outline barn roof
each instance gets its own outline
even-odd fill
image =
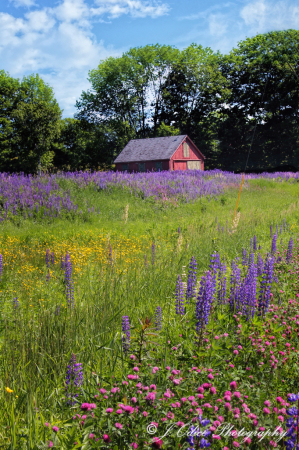
[[[141,161],[163,160],[171,158],[177,149],[186,137],[193,143],[187,135],[177,135],[179,136],[161,137],[131,140],[117,157],[113,163],[125,163]],[[199,153],[203,156],[196,146],[195,146]]]

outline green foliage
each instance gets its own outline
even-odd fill
[[[21,82],[14,79],[3,71],[0,73],[1,79],[1,87],[0,116],[1,120],[0,135],[0,170],[5,171],[13,171],[36,172],[38,167],[45,170],[51,168],[60,132],[60,128],[59,124],[61,116],[61,111],[55,99],[52,88],[45,83],[38,75],[26,77]]]

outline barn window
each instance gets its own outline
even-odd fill
[[[162,171],[162,162],[159,162],[159,161],[155,163],[155,167],[157,171]]]
[[[183,145],[183,156],[187,158],[189,157],[189,147],[188,143],[185,142]]]
[[[201,161],[196,161],[192,160],[194,161],[187,161],[187,168],[191,170],[201,170]]]
[[[129,165],[127,164],[122,164],[122,171],[129,171]]]
[[[139,163],[139,172],[145,172],[145,163]]]

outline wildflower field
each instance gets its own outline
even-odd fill
[[[188,171],[135,174],[107,172],[87,173],[63,173],[38,177],[0,173],[0,399],[0,448],[7,449],[162,449],[196,449],[208,447],[219,450],[246,449],[299,448],[298,410],[299,406],[299,245],[299,175],[291,173],[246,175],[239,205],[234,219],[234,211],[242,176],[219,171]]]

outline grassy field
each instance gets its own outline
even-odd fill
[[[184,384],[185,394],[195,395],[199,382],[189,376],[193,359],[205,378],[209,369],[219,372],[219,384],[215,382],[220,398],[235,379],[244,391],[253,393],[251,412],[266,418],[259,420],[259,425],[272,428],[282,422],[275,413],[263,413],[264,401],[270,399],[271,405],[278,394],[284,398],[299,387],[294,354],[288,363],[279,361],[276,371],[262,369],[259,360],[252,357],[251,365],[257,385],[251,389],[245,369],[249,363],[245,354],[235,365],[233,350],[247,342],[258,332],[262,337],[263,325],[272,320],[274,310],[248,321],[240,309],[243,331],[239,336],[236,310],[229,312],[229,282],[232,274],[231,261],[238,258],[242,279],[246,277],[248,266],[241,263],[243,248],[250,254],[251,240],[256,235],[259,254],[264,258],[271,250],[270,225],[274,234],[278,225],[277,254],[284,255],[290,238],[297,242],[299,219],[299,184],[294,178],[287,181],[262,179],[246,180],[238,209],[238,224],[233,228],[232,221],[238,193],[237,187],[227,187],[216,199],[205,197],[189,202],[143,198],[119,187],[96,191],[93,185],[78,186],[71,180],[59,180],[61,188],[69,190],[74,201],[83,212],[82,216],[36,219],[31,217],[2,221],[0,252],[4,260],[0,286],[1,317],[0,328],[0,394],[2,405],[0,412],[0,449],[75,448],[181,448],[194,447],[183,438],[171,437],[153,441],[146,434],[147,424],[158,421],[169,410],[158,411],[142,394],[136,401],[141,411],[148,412],[151,422],[144,413],[139,419],[130,413],[124,423],[118,416],[114,421],[97,403],[97,408],[86,408],[86,419],[73,419],[74,414],[81,414],[82,404],[94,404],[99,389],[120,388],[118,398],[113,392],[111,402],[132,405],[129,398],[133,393],[132,380],[125,381],[134,367],[144,378],[143,384],[155,384],[159,396],[173,385],[173,376],[169,378],[166,367],[186,373],[177,386]],[[192,298],[182,314],[176,314],[176,294],[180,274],[185,294],[190,258],[195,257],[197,264],[197,284],[209,266],[213,252],[219,253],[222,262],[227,266],[227,300],[221,304],[213,299],[209,323],[196,332],[196,298]],[[284,261],[275,265],[276,280],[271,287],[273,305],[281,305],[297,295],[295,281],[288,278],[298,262],[294,256],[291,270]],[[211,448],[248,448],[272,448],[271,439],[247,442],[209,437]],[[75,386],[77,397],[71,398],[66,388],[67,369],[73,354],[82,366],[84,380]],[[130,351],[126,351],[122,329],[123,316],[129,316],[131,338]],[[214,348],[207,343],[217,333],[223,337],[225,330],[231,335],[230,342]],[[236,413],[231,417],[223,415],[225,421],[235,420],[235,425],[253,422],[246,416]],[[277,350],[282,351],[278,342],[283,329],[272,326],[272,332],[277,338]],[[157,306],[162,310],[162,329],[157,324]],[[114,426],[117,418],[123,428],[128,420],[128,432]],[[292,335],[294,352],[299,343],[295,330]],[[67,275],[66,261],[71,260],[71,276]],[[159,376],[149,368],[149,364],[159,367]],[[92,215],[84,212],[87,208],[93,208]],[[198,439],[198,448],[206,445]],[[216,413],[213,409],[213,420],[217,420]],[[202,414],[208,417],[209,409]]]

